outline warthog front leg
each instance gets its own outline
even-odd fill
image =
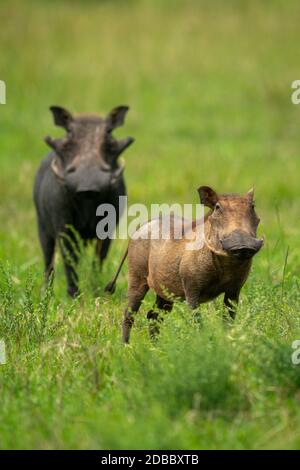
[[[159,321],[163,321],[163,317],[159,317],[159,312],[156,311],[156,308],[160,310],[162,310],[166,312],[170,312],[171,311],[173,306],[173,302],[164,299],[158,295],[157,295],[155,304],[155,308],[149,311],[147,315],[147,319],[148,318],[150,322],[149,329],[149,334],[151,338],[154,338],[158,333],[159,335],[159,324],[158,326]]]
[[[63,259],[64,265],[67,281],[67,289],[68,293],[71,297],[75,297],[79,293],[77,267],[79,255],[79,247],[77,241],[71,232],[67,231],[65,236],[61,236],[60,241],[60,246]]]
[[[101,267],[103,262],[107,256],[111,242],[111,239],[107,238],[103,240],[97,240],[96,245],[96,247],[95,251],[100,263],[100,265]]]
[[[200,304],[200,292],[199,285],[195,283],[195,284],[191,282],[187,282],[184,286],[185,294],[185,298],[188,305],[192,310],[194,310],[198,308]]]
[[[51,237],[47,232],[45,228],[42,224],[40,220],[38,222],[38,229],[40,242],[42,249],[44,257],[44,265],[45,279],[47,283],[50,277],[53,272],[54,268],[53,264],[54,260],[55,242],[55,238]]]
[[[225,312],[230,315],[231,319],[234,320],[236,315],[236,310],[239,298],[239,290],[238,292],[232,293],[225,293],[224,298],[224,300]],[[227,319],[225,313],[224,319]]]

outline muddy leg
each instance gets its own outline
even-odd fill
[[[95,249],[95,254],[96,256],[99,260],[100,262],[100,256],[101,248],[103,241],[98,239],[96,240]]]
[[[186,301],[189,307],[193,310],[197,309],[199,307],[200,301],[199,289],[197,288],[192,289],[192,288],[187,289],[185,292]]]
[[[236,314],[236,309],[238,302],[239,296],[239,292],[234,294],[230,293],[225,293],[224,300],[225,312],[224,316],[224,320],[228,321],[228,313],[232,321],[233,319],[234,321]]]
[[[67,233],[67,237],[62,237],[60,240],[60,246],[63,259],[64,265],[67,281],[67,292],[71,297],[75,297],[79,293],[77,267],[79,255],[79,247],[77,242],[71,233]]]
[[[99,240],[99,254],[98,254],[100,262],[100,264],[101,266],[103,262],[107,256],[111,242],[111,238],[107,238],[102,241]]]
[[[199,306],[200,306],[200,293],[199,288],[197,285],[193,286],[194,285],[189,285],[185,292],[186,296],[186,302],[193,312],[193,316],[195,321],[201,326],[202,324],[202,319]]]
[[[53,265],[55,246],[55,239],[49,236],[46,232],[43,226],[42,226],[40,222],[38,227],[39,233],[39,237],[44,257],[45,275],[45,279],[47,283],[54,269]]]
[[[128,303],[128,307],[124,310],[123,333],[123,340],[125,343],[129,343],[130,332],[134,321],[134,314],[139,310],[141,303],[145,296],[149,288],[147,284],[143,283],[144,284],[137,286],[139,287],[133,286],[129,286]]]
[[[149,311],[147,315],[147,317],[150,321],[149,328],[149,334],[151,338],[155,338],[159,333],[159,322],[163,321],[163,317],[159,318],[159,314],[156,310],[156,308],[165,312],[169,312],[171,311],[173,306],[173,302],[169,301],[166,300],[157,295],[155,304],[155,308]]]

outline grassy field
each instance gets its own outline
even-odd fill
[[[7,105],[0,105],[0,336],[7,344],[7,365],[0,365],[0,448],[112,448],[168,448],[207,449],[300,448],[300,366],[291,365],[292,342],[300,337],[300,188],[300,107],[291,104],[291,82],[299,78],[299,1],[162,1],[9,1],[0,1],[0,79],[7,83]],[[127,242],[116,240],[101,274],[92,270],[92,251],[88,251],[80,266],[82,296],[74,302],[67,297],[62,263],[58,255],[54,289],[42,290],[43,264],[37,237],[32,196],[33,178],[38,165],[47,150],[42,137],[62,133],[54,128],[48,107],[56,103],[77,112],[91,111],[106,113],[117,104],[130,104],[126,125],[118,134],[136,136],[136,143],[125,153],[129,203],[198,203],[196,187],[207,184],[222,192],[244,192],[255,185],[257,210],[261,218],[260,233],[266,235],[265,248],[255,259],[252,273],[242,293],[237,320],[232,328],[224,328],[222,321],[222,299],[202,306],[203,326],[198,326],[185,304],[177,304],[162,326],[160,338],[155,344],[148,337],[145,313],[153,305],[153,294],[148,295],[138,316],[129,348],[122,345],[120,328],[126,299],[127,275],[123,268],[115,295],[109,298],[102,290],[115,271]]]

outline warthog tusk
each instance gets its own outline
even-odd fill
[[[125,163],[123,161],[122,163],[118,169],[114,172],[112,177],[111,182],[113,184],[120,178],[124,171],[125,167]]]
[[[64,177],[62,172],[60,168],[59,167],[58,160],[57,162],[57,157],[55,157],[52,162],[51,164],[51,168],[54,173],[61,182],[63,182],[64,181]]]
[[[111,167],[108,163],[104,162],[102,162],[101,166],[101,170],[105,172],[107,172],[111,171]]]
[[[207,247],[210,251],[217,255],[226,257],[230,256],[225,251],[221,251],[214,248],[212,246],[209,241],[205,238],[204,240]]]

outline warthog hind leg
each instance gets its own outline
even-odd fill
[[[123,333],[123,340],[125,343],[129,343],[130,333],[134,320],[134,314],[137,313],[144,298],[146,294],[149,289],[148,284],[144,282],[138,286],[136,285],[129,285],[128,302],[128,307],[124,310]]]

